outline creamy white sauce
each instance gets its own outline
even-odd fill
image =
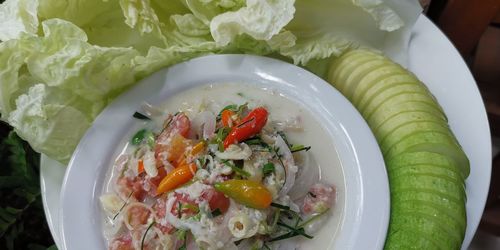
[[[205,110],[210,110],[216,114],[225,106],[231,104],[241,104],[248,103],[250,108],[261,106],[267,107],[270,115],[268,121],[285,121],[298,116],[303,130],[299,131],[285,131],[290,143],[311,146],[310,155],[315,161],[320,171],[320,177],[321,181],[335,186],[337,191],[335,205],[324,219],[328,220],[315,235],[313,240],[303,239],[298,240],[301,249],[312,249],[317,246],[314,242],[331,243],[335,240],[343,219],[343,210],[345,202],[345,188],[343,171],[333,142],[335,139],[324,129],[320,123],[306,107],[297,102],[290,99],[275,89],[267,88],[260,88],[239,83],[222,83],[224,84],[207,85],[189,89],[173,96],[158,106],[167,113],[184,112],[192,119],[194,115]],[[117,146],[116,156],[133,152],[128,143],[133,134],[147,123],[139,121],[124,138],[121,144]],[[116,175],[110,166],[107,176],[103,193],[115,192]],[[109,235],[108,228],[112,225],[112,221],[105,217],[104,222],[105,235]]]

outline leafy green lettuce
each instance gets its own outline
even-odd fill
[[[34,149],[62,162],[67,162],[81,137],[101,110],[114,98],[141,79],[162,68],[199,56],[216,53],[244,53],[273,56],[301,65],[322,76],[331,56],[337,56],[350,47],[367,46],[388,51],[396,51],[394,58],[404,55],[409,31],[420,10],[416,0],[399,1],[394,0],[165,0],[8,0],[0,5],[0,56],[0,105],[1,119],[12,125],[20,136],[28,141]]]

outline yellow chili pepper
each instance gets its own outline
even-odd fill
[[[272,199],[272,195],[268,189],[263,185],[259,182],[248,180],[233,180],[235,179],[213,184],[216,190],[223,193],[229,197],[242,204],[249,207],[259,209],[264,209],[270,206]]]
[[[171,172],[166,175],[161,181],[156,190],[157,195],[170,191],[186,183],[192,179],[197,170],[197,167],[195,163],[185,164],[180,166],[176,168]]]

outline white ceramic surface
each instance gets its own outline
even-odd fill
[[[316,238],[312,240],[314,245],[332,249],[382,249],[385,239],[389,217],[389,199],[388,182],[383,159],[375,139],[369,128],[355,108],[337,91],[324,81],[308,71],[288,63],[270,58],[245,55],[214,55],[194,59],[160,71],[145,79],[110,104],[97,118],[80,142],[68,166],[61,191],[60,226],[62,249],[105,249],[106,245],[102,234],[101,208],[99,198],[103,189],[105,173],[112,164],[117,145],[123,140],[124,135],[130,133],[137,121],[131,115],[140,108],[143,101],[158,105],[173,95],[187,89],[203,85],[233,82],[271,88],[300,103],[317,117],[318,121],[324,126],[338,153],[345,180],[345,204],[343,208],[344,214],[336,240],[331,237]]]
[[[427,18],[420,18],[412,34],[409,52],[410,62],[408,66],[429,88],[443,108],[447,116],[452,130],[462,146],[470,161],[470,174],[466,182],[467,208],[467,227],[462,249],[466,249],[469,245],[480,221],[488,193],[491,171],[491,163],[492,155],[490,131],[485,108],[474,79],[467,66],[458,52],[440,30]]]
[[[416,73],[429,87],[446,111],[452,128],[466,152],[471,161],[471,174],[467,181],[467,193],[468,197],[467,208],[468,225],[462,249],[467,249],[479,223],[483,211],[488,190],[491,170],[491,148],[488,123],[481,97],[478,91],[474,80],[463,60],[449,41],[435,25],[422,15],[418,20],[412,32],[409,48],[409,69]],[[46,215],[55,240],[60,249],[58,216],[60,191],[65,168],[52,161],[46,161],[42,155],[41,172],[42,194]]]

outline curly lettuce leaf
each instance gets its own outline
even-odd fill
[[[269,40],[275,35],[279,33],[282,28],[292,20],[295,11],[294,0],[284,0],[280,1],[268,0],[247,0],[246,6],[236,11],[223,13],[213,18],[210,24],[210,29],[215,42],[220,46],[224,46],[228,44],[239,35],[245,34],[257,40]]]
[[[419,12],[415,0],[281,0],[97,0],[9,0],[0,6],[0,26],[0,53],[0,105],[1,119],[10,123],[22,138],[27,139],[36,150],[62,162],[67,162],[82,135],[102,109],[114,98],[142,78],[162,68],[199,56],[216,53],[244,53],[271,56],[299,64],[321,76],[331,58],[352,47],[363,46],[384,50],[394,59],[400,56],[403,61],[411,27]]]
[[[38,28],[38,20],[37,16],[38,0],[8,0],[0,5],[0,41],[5,41],[17,38],[22,32],[31,33],[36,33]]]

